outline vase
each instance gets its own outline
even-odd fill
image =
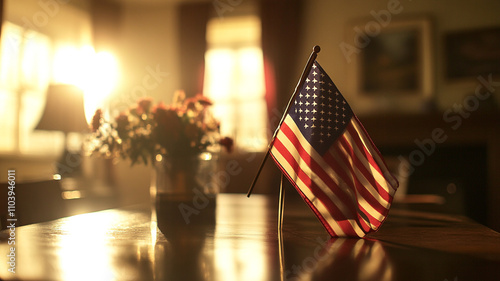
[[[152,233],[154,233],[154,244],[157,251],[155,255],[155,275],[160,276],[169,276],[176,280],[205,280],[207,275],[211,275],[209,268],[206,266],[207,258],[205,254],[210,245],[205,242],[208,237],[214,237],[216,217],[216,199],[221,187],[215,176],[218,171],[219,152],[215,151],[205,151],[197,154],[179,156],[157,155],[151,183],[152,215]],[[160,231],[162,235],[158,235]]]
[[[157,155],[151,189],[153,208],[153,214],[152,218],[156,220],[159,230],[169,239],[194,237],[193,234],[202,234],[215,226],[216,198],[220,188],[215,176],[217,172],[219,153],[210,151],[205,151],[197,154],[172,156],[166,155]]]

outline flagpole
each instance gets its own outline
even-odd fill
[[[247,197],[250,197],[251,194],[258,178],[269,155],[270,150],[277,134],[277,133],[290,109],[292,102],[297,94],[301,89],[314,62],[317,56],[321,49],[318,45],[313,47],[313,50],[303,71],[300,79],[295,89],[293,94],[288,103],[284,113],[278,125],[268,146],[268,148],[255,177],[247,193]]]
[[[284,180],[284,176],[285,175],[281,174],[280,187],[279,199],[278,214],[278,231],[282,231],[283,222],[284,212],[284,208],[285,192],[283,184]]]
[[[278,212],[278,238],[279,246],[278,244],[279,249],[280,271],[281,281],[285,281],[285,262],[284,258],[283,239],[283,226],[284,208],[285,192],[283,184],[284,180],[284,176],[283,173],[281,174],[280,185],[279,203]]]
[[[285,260],[284,256],[283,237],[283,224],[284,202],[284,196],[285,196],[283,184],[284,177],[282,173],[281,177],[280,190],[280,195],[278,213],[278,240],[280,268],[280,273],[281,281],[283,281],[286,279],[285,272]]]

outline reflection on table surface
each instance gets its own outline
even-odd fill
[[[331,238],[302,202],[286,202],[283,234],[279,237],[276,224],[277,208],[277,198],[254,194],[249,200],[243,195],[220,194],[217,200],[216,225],[201,227],[188,227],[171,235],[165,235],[157,229],[156,222],[152,221],[148,207],[125,208],[109,210],[70,217],[48,222],[24,226],[16,228],[16,274],[8,272],[8,256],[10,249],[4,231],[0,249],[0,275],[1,279],[40,280],[379,280],[500,280],[500,274],[497,269],[500,264],[500,234],[464,218],[394,208],[380,231],[363,239]]]

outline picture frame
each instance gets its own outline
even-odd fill
[[[432,99],[434,87],[433,55],[432,50],[432,23],[430,17],[423,16],[403,19],[396,19],[383,23],[372,18],[355,22],[348,27],[347,40],[350,39],[355,49],[348,66],[351,83],[350,87],[356,96],[355,100],[360,112],[376,113],[381,112],[396,112],[413,113],[427,111],[432,105]]]
[[[449,32],[444,35],[445,77],[447,81],[453,81],[469,79],[475,79],[481,75],[486,76],[491,74],[495,77],[500,76],[500,26],[469,30],[465,30]]]

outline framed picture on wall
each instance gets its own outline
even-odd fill
[[[480,75],[486,76],[490,74],[496,76],[500,76],[500,27],[491,27],[482,29],[451,32],[445,34],[444,40],[445,44],[445,68],[446,78],[449,80],[457,80],[467,78],[475,79]]]
[[[373,110],[382,111],[422,111],[428,104],[432,97],[433,85],[433,77],[431,35],[431,20],[425,17],[393,20],[384,25],[372,19],[361,21],[349,27],[351,36],[358,48],[357,52],[349,66],[353,83],[352,87],[357,95],[358,102],[374,107]]]

